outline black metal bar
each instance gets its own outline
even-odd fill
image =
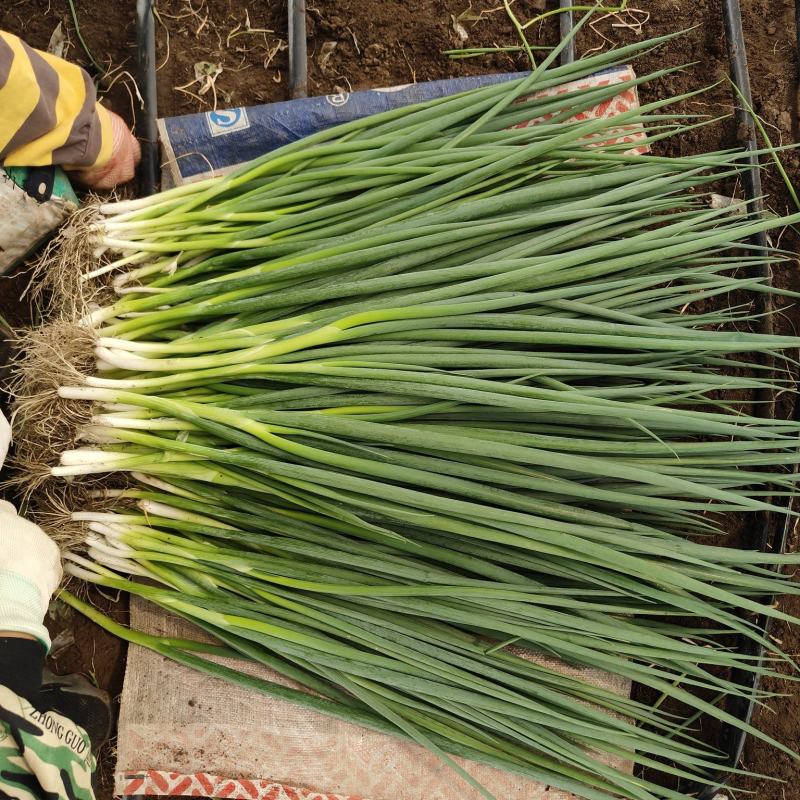
[[[741,145],[751,152],[757,148],[755,124],[748,108],[753,108],[739,0],[723,0],[723,17],[732,79],[740,95],[735,93],[737,127]],[[765,552],[784,553],[793,520],[788,513],[793,506],[790,498],[786,503],[787,513],[782,527],[770,512],[760,515],[760,534],[759,549]],[[762,189],[757,155],[750,154],[749,167],[743,176],[744,189],[750,217],[757,218],[763,215]],[[728,765],[734,767],[740,762],[748,734],[729,725],[724,731],[723,740],[720,744],[728,753]],[[752,697],[730,697],[726,703],[726,710],[746,724],[751,721],[756,706]],[[711,800],[725,787],[730,775],[723,772],[713,778],[698,794],[698,800]],[[772,333],[772,324],[770,295],[758,294],[756,300],[761,317],[761,333]],[[759,677],[750,672],[734,670],[731,677],[736,683],[753,693],[759,688]],[[764,655],[762,648],[751,640],[742,637],[738,651],[757,657],[760,665]],[[760,614],[756,621],[759,630],[768,636],[772,618]],[[765,232],[753,238],[754,243],[768,251],[770,245]],[[771,267],[767,264],[758,269],[757,274],[771,284]],[[761,406],[763,415],[769,417],[775,413],[771,395],[767,403]],[[795,421],[800,421],[800,403],[796,403],[793,414]],[[766,605],[772,605],[775,597],[770,596],[759,599]],[[800,0],[796,2],[800,11]]]
[[[140,195],[153,195],[159,184],[159,149],[157,123],[157,93],[156,72],[155,29],[152,0],[137,0],[136,8],[137,58],[138,85],[143,101],[143,108],[137,107],[135,128],[143,152],[138,174]]]
[[[290,89],[292,98],[307,97],[307,53],[306,30],[306,5],[305,0],[288,0],[288,33]]]
[[[781,554],[785,552],[789,536],[794,524],[794,518],[789,515],[793,505],[791,497],[786,504],[786,513],[784,524],[773,529],[768,520],[763,527],[760,547],[760,551]],[[720,744],[728,753],[728,764],[734,768],[741,760],[748,734],[736,728],[728,727]],[[755,701],[751,698],[738,697],[730,698],[726,705],[726,711],[746,723],[750,724],[755,708]],[[697,800],[713,800],[725,787],[731,776],[728,772],[720,772],[697,794]],[[749,672],[735,671],[730,678],[742,687],[755,692],[760,686],[760,677]],[[758,657],[758,662],[753,666],[761,667],[764,655],[763,648],[748,639],[744,639],[738,648],[738,652]],[[760,614],[756,620],[757,628],[764,636],[768,636],[772,623],[772,618]],[[796,402],[793,415],[794,422],[800,422],[800,402]],[[775,599],[774,595],[756,599],[766,605],[772,605]]]
[[[564,9],[559,15],[560,36],[563,41],[571,32],[573,27],[573,12],[571,8],[573,4],[573,0],[559,0],[559,8]],[[560,62],[562,65],[571,63],[575,61],[575,41],[573,37],[560,54]]]
[[[723,18],[727,42],[732,79],[748,106],[752,107],[752,99],[745,44],[743,34],[741,12],[739,0],[723,0]],[[750,155],[748,160],[750,168],[743,174],[743,182],[750,215],[757,218],[763,214],[762,190],[758,156]],[[737,95],[735,99],[738,137],[742,146],[749,151],[757,150],[756,128],[751,115]],[[766,294],[758,294],[757,299],[760,305],[758,312],[768,315],[762,319],[766,322],[765,333],[772,333],[772,319],[768,313],[770,296]],[[771,280],[771,270],[769,264],[757,268],[757,276]],[[763,232],[754,236],[754,242],[761,247],[768,248],[767,234]]]
[[[797,82],[796,90],[797,94],[796,101],[796,106],[795,110],[796,114],[800,113],[800,0],[795,0],[795,19],[796,41],[796,49],[795,53],[796,61],[797,74],[796,78]]]

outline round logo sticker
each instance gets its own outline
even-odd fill
[[[234,126],[240,119],[242,115],[242,108],[234,108],[232,109],[222,110],[209,112],[209,117],[212,123],[222,128],[228,128]]]
[[[209,128],[212,136],[218,136],[230,133],[250,127],[246,109],[239,106],[239,108],[224,109],[206,112],[206,116]]]
[[[339,93],[328,95],[326,97],[327,102],[331,105],[336,107],[345,105],[348,101],[350,96],[350,92],[339,92]]]

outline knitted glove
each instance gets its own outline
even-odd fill
[[[58,586],[62,576],[62,572],[59,548],[38,526],[19,517],[13,505],[0,499],[0,631],[31,634],[49,649],[50,639],[43,622],[51,596]]]
[[[139,142],[129,129],[123,119],[113,112],[109,112],[113,137],[113,147],[110,159],[104,166],[78,171],[76,174],[81,183],[98,190],[104,190],[113,189],[116,185],[126,183],[134,177],[136,168],[141,158],[141,152]]]

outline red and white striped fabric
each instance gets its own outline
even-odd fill
[[[150,770],[143,772],[131,772],[124,775],[122,793],[122,797],[192,797],[225,798],[229,800],[364,800],[358,797],[324,793],[293,787],[263,779],[252,780],[244,779],[233,779],[201,773],[197,773],[189,775],[176,772]]]

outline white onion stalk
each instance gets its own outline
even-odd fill
[[[95,489],[89,492],[89,496],[93,499],[111,499],[122,498],[126,496],[126,489],[119,489],[103,488],[101,489]]]
[[[99,358],[95,359],[95,371],[99,373],[107,372],[111,372],[117,369],[115,366]]]
[[[139,519],[138,515],[113,512],[72,511],[70,516],[71,520],[77,522],[94,522],[112,525],[117,524],[122,525],[132,523]]]
[[[95,582],[100,578],[106,577],[113,578],[118,577],[117,573],[104,564],[84,557],[73,551],[66,551],[62,556],[65,573],[80,578],[89,582]],[[154,576],[140,565],[126,562],[123,566],[123,571],[131,570],[131,574],[152,578]]]
[[[145,261],[150,257],[147,253],[135,252],[123,257],[115,260],[96,269],[86,273],[81,276],[81,282],[89,282],[109,273],[127,266]]]
[[[83,427],[79,430],[76,436],[76,441],[91,444],[100,445],[119,444],[123,442],[119,437],[113,435],[113,431],[98,425],[91,425]]]
[[[196,523],[202,525],[209,525],[233,530],[234,526],[223,523],[210,517],[192,513],[188,511],[150,500],[142,500],[137,504],[145,514],[159,516],[164,518]]]
[[[88,527],[90,531],[101,534],[111,541],[117,540],[121,540],[121,534],[123,534],[126,529],[125,525],[118,523],[113,524],[100,522],[90,522]]]
[[[139,472],[133,472],[132,477],[140,483],[158,490],[163,491],[176,496],[186,498],[192,500],[202,500],[200,496],[188,490],[180,488],[158,477]]]
[[[106,550],[93,546],[89,546],[87,552],[90,557],[98,563],[123,574],[135,575],[143,577],[153,577],[152,573],[148,571],[134,560],[114,555]]]
[[[86,536],[85,542],[88,546],[115,558],[126,559],[137,551],[123,543],[121,539],[116,540],[105,536],[101,537],[91,533]]]
[[[108,463],[109,465],[117,462],[124,462],[130,458],[130,454],[116,452],[89,448],[81,448],[65,451],[61,454],[60,463],[64,466],[71,466],[91,464],[96,464],[102,462]]]
[[[120,403],[99,403],[98,406],[105,411],[113,414],[117,414],[132,418],[148,418],[148,415],[157,416],[157,414],[133,405]]]
[[[198,428],[190,423],[168,418],[139,418],[110,415],[98,415],[92,418],[92,424],[101,427],[143,430],[160,430],[193,431]]]

